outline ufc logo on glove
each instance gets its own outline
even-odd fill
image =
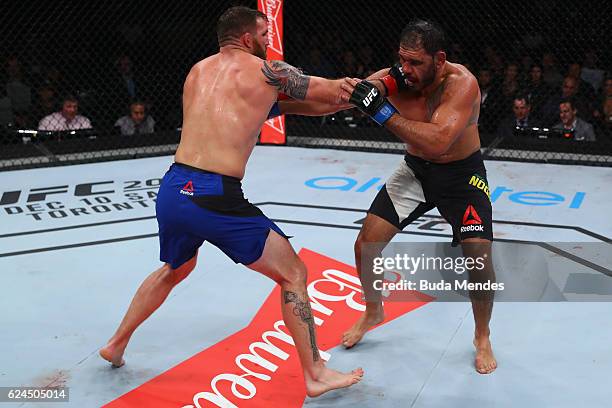
[[[372,88],[369,93],[365,98],[363,102],[365,107],[368,107],[376,96],[378,95],[378,92],[376,88]]]

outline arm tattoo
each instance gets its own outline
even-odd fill
[[[314,320],[309,302],[307,298],[306,301],[301,300],[299,296],[294,292],[288,291],[284,291],[284,304],[290,303],[294,303],[293,313],[301,319],[308,327],[313,358],[314,361],[318,361],[320,357],[319,354],[315,336]]]
[[[304,100],[309,86],[310,78],[309,76],[305,75],[298,69],[282,61],[264,61],[262,71],[266,78],[267,83],[275,87],[280,91],[298,100]]]

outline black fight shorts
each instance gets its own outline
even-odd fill
[[[467,158],[452,162],[441,164],[430,162],[418,157],[407,154],[396,171],[391,176],[375,198],[368,212],[383,218],[401,230],[428,211],[436,207],[453,229],[453,244],[456,245],[466,238],[483,238],[492,241],[492,209],[486,171],[480,149]]]

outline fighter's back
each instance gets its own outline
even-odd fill
[[[246,52],[229,48],[199,62],[192,68],[185,81],[183,93],[183,121],[181,139],[175,158],[177,162],[218,173],[243,178],[246,163],[256,143],[258,134],[278,93],[276,88],[268,84],[262,72],[263,60]]]

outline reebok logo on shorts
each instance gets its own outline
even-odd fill
[[[482,220],[474,208],[470,203],[466,209],[464,214],[462,223],[463,225],[460,230],[461,233],[468,232],[472,232],[476,231],[479,232],[483,232],[484,228],[482,224]]]
[[[180,191],[180,194],[188,195],[189,196],[193,196],[194,194],[193,192],[194,190],[192,181],[190,179]]]
[[[469,184],[484,192],[489,198],[490,200],[490,190],[487,181],[483,178],[477,174],[473,174],[469,180]]]

